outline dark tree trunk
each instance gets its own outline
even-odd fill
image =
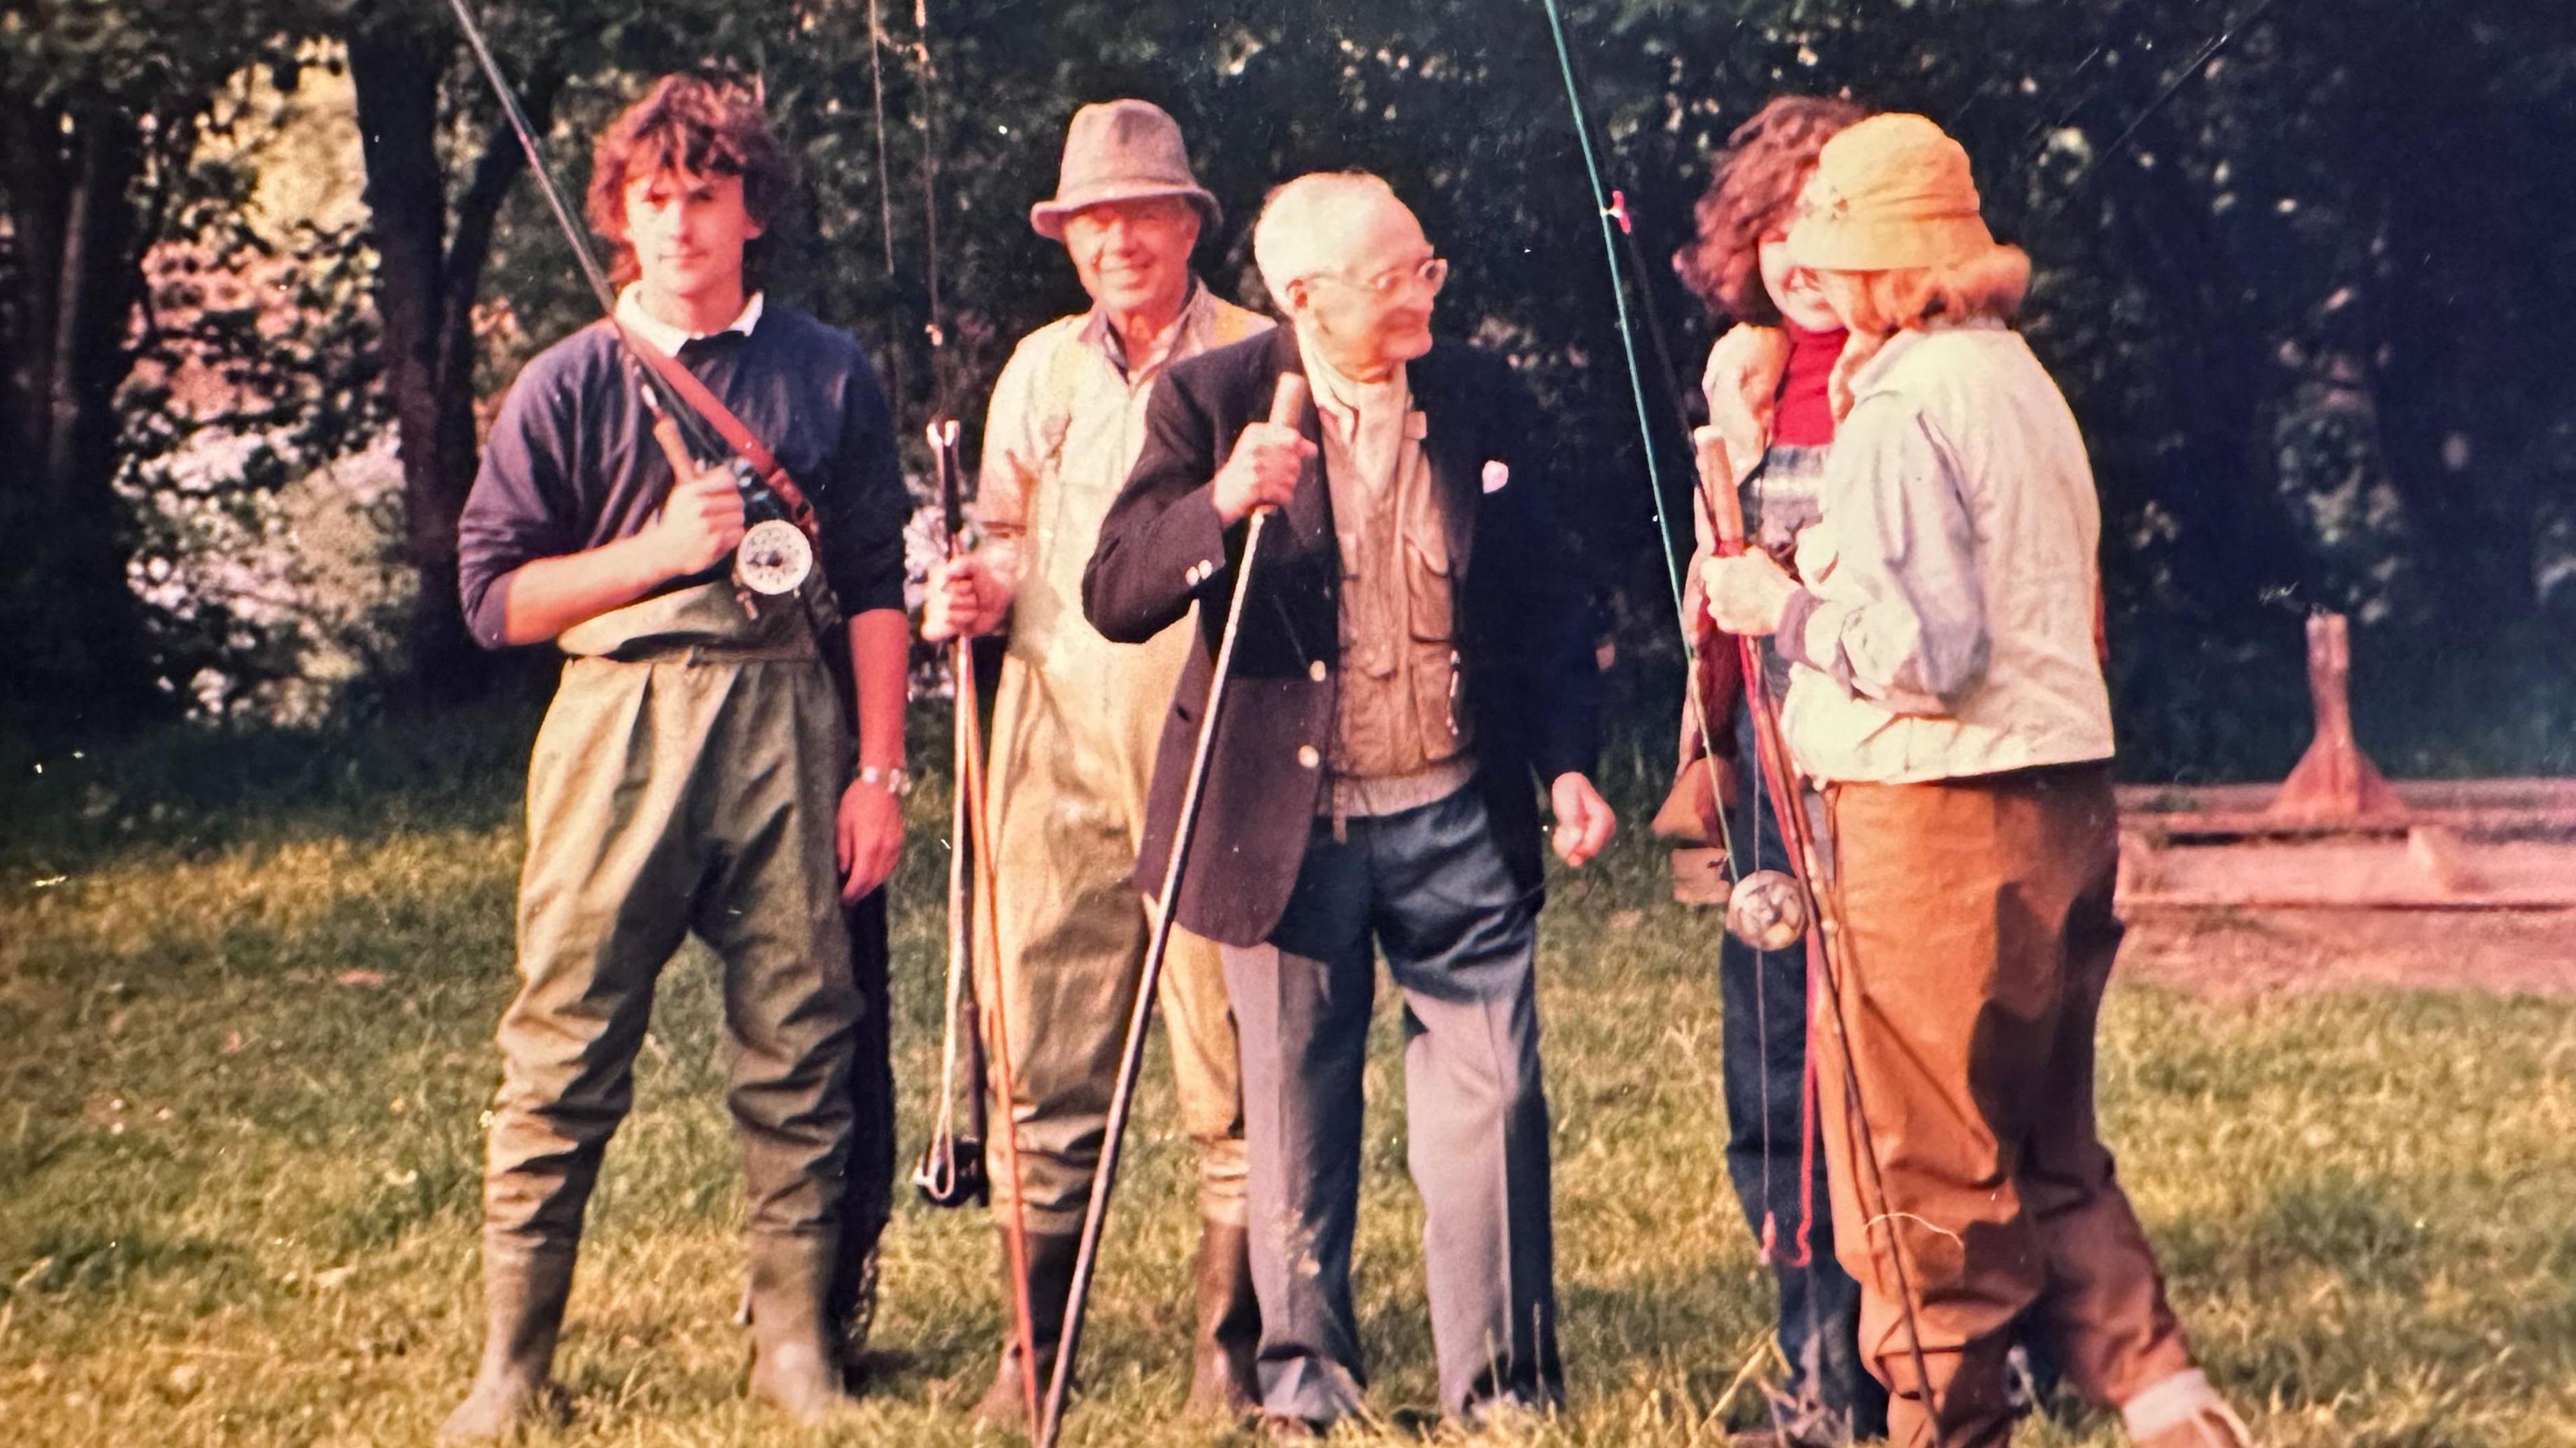
[[[120,726],[154,711],[160,699],[139,602],[126,582],[121,509],[114,491],[117,392],[131,368],[130,324],[142,287],[134,185],[143,166],[143,142],[135,117],[100,97],[60,107],[0,106],[0,146],[15,258],[6,324],[5,422],[0,424],[10,463],[0,473],[0,522],[14,559],[0,590],[0,635],[9,638],[16,685],[0,701],[0,718],[43,731]]]
[[[473,311],[499,208],[525,163],[507,125],[491,126],[451,219],[447,180],[439,153],[440,85],[453,49],[417,33],[387,29],[350,37],[349,57],[361,131],[372,236],[379,258],[377,304],[384,337],[384,374],[396,422],[406,513],[405,555],[419,586],[406,649],[407,692],[415,703],[441,705],[489,692],[505,670],[471,641],[458,597],[457,523],[476,468]],[[561,79],[551,64],[541,64],[522,95],[533,119],[542,127]]]

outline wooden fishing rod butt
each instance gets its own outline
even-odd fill
[[[1725,555],[1741,552],[1744,541],[1744,524],[1740,500],[1736,494],[1730,456],[1718,428],[1705,425],[1695,428],[1692,435],[1703,513],[1714,535],[1718,553]]]
[[[1309,383],[1301,373],[1281,373],[1277,379],[1268,422],[1275,426],[1297,428],[1309,397]]]

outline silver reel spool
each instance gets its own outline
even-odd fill
[[[1801,938],[1809,926],[1807,897],[1793,877],[1781,871],[1761,870],[1745,874],[1732,889],[1724,916],[1726,928],[1735,938],[1757,951],[1770,952],[1786,949]]]
[[[737,548],[734,572],[742,585],[758,595],[779,596],[797,591],[812,571],[814,556],[810,540],[794,523],[772,517],[750,526]]]

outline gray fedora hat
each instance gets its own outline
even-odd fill
[[[1075,113],[1068,130],[1056,196],[1031,207],[1030,220],[1036,232],[1060,241],[1066,215],[1102,202],[1173,196],[1186,198],[1200,210],[1205,230],[1213,230],[1222,219],[1215,197],[1199,185],[1191,169],[1177,122],[1159,107],[1142,100],[1122,99],[1083,106]]]

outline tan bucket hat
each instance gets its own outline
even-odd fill
[[[1837,133],[1823,145],[1815,171],[1802,192],[1786,240],[1790,256],[1797,265],[1823,270],[1869,271],[1957,264],[1996,245],[1984,222],[1967,152],[1934,123],[1921,115],[1894,113],[1869,117]]]
[[[1213,231],[1221,221],[1221,211],[1213,195],[1199,185],[1190,167],[1179,126],[1164,109],[1143,100],[1121,99],[1083,106],[1074,114],[1068,130],[1056,196],[1033,206],[1029,218],[1036,232],[1061,241],[1065,216],[1101,202],[1175,196],[1186,198],[1202,212],[1203,230]]]

